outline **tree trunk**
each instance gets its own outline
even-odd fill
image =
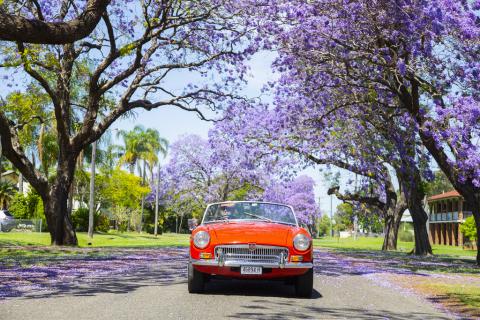
[[[420,202],[416,202],[409,206],[409,210],[411,214],[413,222],[414,229],[415,245],[413,252],[416,255],[428,255],[432,254],[432,249],[429,241],[426,223],[428,219],[428,217]]]
[[[67,201],[68,203],[69,186],[62,181],[57,180],[52,187],[49,197],[44,200],[44,209],[51,237],[51,243],[54,245],[78,245],[77,237],[70,218],[68,214],[68,208]]]
[[[404,193],[405,199],[413,221],[414,230],[415,246],[412,252],[416,255],[432,255],[432,249],[429,241],[426,223],[428,219],[428,216],[424,209],[422,204],[425,194],[421,186],[421,176],[419,170],[414,166],[407,164],[406,163],[402,170],[397,170],[397,177],[400,177],[401,187]]]
[[[22,173],[19,173],[19,180],[18,184],[19,192],[23,197],[24,192],[24,188],[23,177]]]
[[[67,211],[68,217],[69,215],[70,219],[73,211],[73,206],[74,188],[74,184],[72,183],[70,187],[69,192],[67,208],[68,208]]]
[[[382,249],[384,251],[397,250],[398,230],[399,230],[401,215],[400,216],[398,220],[397,218],[392,215],[390,215],[385,218],[385,235],[383,244]]]

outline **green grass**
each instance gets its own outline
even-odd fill
[[[149,234],[142,234],[130,232],[126,233],[112,232],[94,234],[93,240],[90,241],[86,233],[77,233],[79,243],[79,247],[54,247],[50,246],[50,237],[49,233],[8,232],[10,233],[0,233],[0,260],[7,265],[13,265],[18,264],[27,266],[33,264],[38,264],[39,260],[48,259],[61,259],[65,257],[74,255],[78,257],[89,256],[98,256],[111,254],[111,250],[125,248],[148,248],[178,246],[185,247],[189,245],[189,235],[185,234],[175,234],[167,233],[155,237]],[[84,250],[84,248],[93,248],[90,250]]]
[[[466,284],[461,285],[457,284],[434,284],[430,286],[438,293],[443,294],[454,299],[458,300],[469,307],[476,308],[480,309],[480,288],[477,286]]]
[[[93,240],[90,241],[86,233],[77,233],[79,243],[79,247],[154,247],[177,246],[189,246],[189,234],[174,234],[168,233],[160,235],[157,238],[152,235],[144,233],[142,234],[130,232],[127,233],[113,232],[108,233],[102,233],[94,234]],[[46,246],[50,245],[50,237],[49,233],[38,233],[10,232],[8,233],[0,233],[0,247],[11,246]]]
[[[317,247],[334,248],[346,250],[361,250],[378,251],[382,249],[383,237],[373,238],[360,237],[355,240],[352,238],[346,238],[342,239],[338,238],[326,237],[327,238],[314,239],[314,246]],[[451,246],[433,245],[433,253],[436,255],[443,255],[455,257],[476,257],[476,250],[464,250],[460,247]],[[401,252],[410,252],[413,248],[413,242],[401,242],[400,240],[397,244],[397,250]]]

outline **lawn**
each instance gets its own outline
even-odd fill
[[[344,239],[327,237],[327,238],[314,239],[314,246],[317,247],[334,248],[346,250],[362,250],[377,251],[382,249],[383,237],[373,238],[360,237],[355,240],[352,238],[346,238]],[[454,257],[476,257],[476,250],[464,250],[460,247],[451,246],[433,245],[433,253],[436,255],[442,255]],[[414,242],[403,242],[399,241],[397,245],[398,252],[410,252],[413,248]]]
[[[86,233],[78,232],[79,247],[154,247],[177,246],[188,246],[189,242],[189,234],[180,234],[166,233],[156,237],[145,233],[141,234],[133,232],[123,233],[118,232],[100,233],[95,234],[92,241],[90,242]],[[381,249],[383,238],[368,238],[362,237],[355,240],[352,238],[338,239],[340,238],[323,238],[314,240],[314,247],[336,248],[346,250],[366,250],[377,251]],[[50,235],[47,233],[8,232],[10,233],[0,233],[0,247],[11,246],[48,246],[50,243]],[[475,257],[477,251],[471,250],[464,250],[460,247],[434,245],[433,249],[435,255],[445,255],[455,257]],[[412,250],[413,246],[413,242],[398,242],[398,251],[403,252],[408,252]]]
[[[156,237],[147,233],[142,234],[131,232],[126,233],[114,232],[94,234],[93,240],[90,241],[86,233],[78,232],[77,235],[79,243],[79,247],[154,247],[177,246],[188,246],[189,242],[189,235],[185,234],[180,234],[166,233]],[[0,233],[0,247],[11,246],[46,246],[50,245],[50,237],[49,233],[37,233],[15,232]]]
[[[141,234],[132,232],[124,233],[117,232],[101,233],[94,234],[93,240],[89,240],[87,234],[82,232],[77,233],[79,243],[79,247],[56,247],[50,246],[50,233],[10,232],[8,233],[0,233],[0,259],[7,264],[16,264],[27,265],[38,262],[38,259],[49,259],[56,258],[61,259],[62,257],[74,255],[80,257],[109,255],[113,249],[132,248],[176,247],[185,247],[189,245],[189,235],[168,233],[155,237],[149,234]],[[85,248],[92,248],[91,250]]]

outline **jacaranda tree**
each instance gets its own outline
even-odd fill
[[[32,185],[42,198],[52,243],[57,245],[78,243],[67,210],[67,201],[77,159],[82,150],[96,140],[119,118],[138,108],[149,110],[163,106],[174,106],[203,115],[199,105],[214,109],[236,95],[235,90],[247,69],[242,61],[257,48],[249,44],[250,28],[237,1],[223,0],[200,1],[167,0],[142,2],[130,1],[117,1],[110,3],[96,28],[85,39],[60,45],[41,45],[19,42],[2,42],[0,56],[1,73],[10,86],[18,85],[18,80],[27,77],[36,82],[49,97],[50,101],[49,107],[55,116],[53,121],[58,150],[55,178],[50,181],[34,165],[26,155],[19,139],[19,131],[26,123],[35,121],[43,122],[48,121],[34,116],[21,123],[15,123],[0,109],[0,134],[4,154]],[[8,12],[21,12],[30,11],[31,16],[43,16],[45,21],[66,20],[76,15],[85,5],[85,1],[37,1],[38,6],[24,6],[19,2],[8,2]],[[175,74],[206,76],[209,80],[179,86],[169,80]]]
[[[480,30],[478,23],[479,1],[458,2],[449,0],[397,1],[376,0],[334,1],[315,0],[311,1],[278,1],[257,11],[263,19],[258,19],[258,28],[273,36],[271,46],[280,41],[279,58],[275,64],[277,70],[283,73],[280,84],[288,84],[298,78],[302,79],[306,96],[316,96],[318,104],[325,106],[325,115],[331,112],[328,95],[333,92],[354,97],[368,97],[377,103],[365,104],[357,112],[389,111],[403,128],[412,128],[412,134],[419,138],[425,147],[454,186],[464,198],[468,208],[472,211],[478,227],[480,223],[480,204],[477,197],[480,185],[478,133],[479,83],[480,64],[478,63]],[[408,184],[415,186],[406,194],[411,206],[419,207],[422,189],[416,175],[407,175]],[[407,152],[402,156],[410,163],[415,162],[416,153]],[[355,100],[351,100],[349,106],[359,107]],[[416,145],[409,150],[418,151]],[[476,259],[480,264],[480,252]]]
[[[291,205],[294,209],[299,223],[307,227],[312,235],[319,233],[316,227],[317,221],[321,217],[320,210],[316,202],[314,191],[315,181],[310,177],[305,175],[301,175],[290,181],[284,181],[272,180],[265,188],[263,196],[263,200]]]

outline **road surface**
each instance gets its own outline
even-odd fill
[[[418,296],[400,289],[391,284],[380,281],[376,278],[377,270],[365,269],[365,266],[355,266],[332,253],[326,252],[318,252],[315,270],[314,293],[311,299],[295,299],[293,287],[279,282],[243,281],[212,281],[208,283],[204,294],[188,294],[185,276],[186,270],[182,260],[151,262],[125,274],[108,274],[92,279],[78,279],[57,285],[53,291],[32,292],[0,300],[0,319],[14,320],[19,319],[86,319],[90,320],[111,319],[295,319],[440,319],[452,319],[452,315],[444,313],[431,303]]]

